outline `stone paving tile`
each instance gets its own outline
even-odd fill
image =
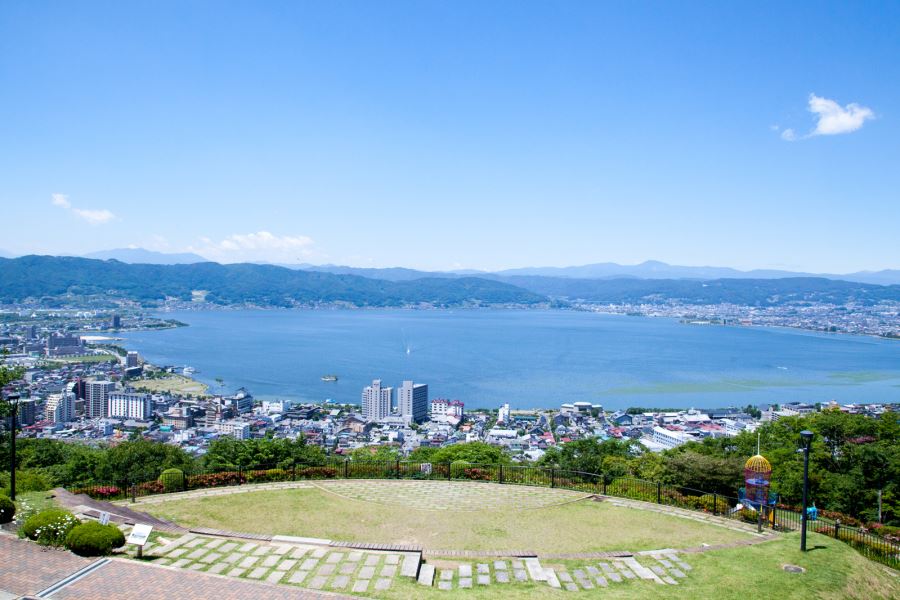
[[[622,577],[619,573],[611,572],[613,573],[608,573],[608,578],[612,581],[617,583],[622,582],[623,578]]]
[[[342,589],[346,588],[349,582],[349,577],[344,575],[340,575],[335,577],[330,586],[334,589]]]
[[[187,569],[197,571],[202,569],[207,566],[208,565],[206,565],[202,563],[195,563],[188,566]]]
[[[585,579],[581,578],[583,579],[578,579],[578,584],[583,588],[587,590],[594,589],[595,587],[593,583],[588,579]]]
[[[372,579],[375,575],[375,566],[365,566],[360,569],[358,576],[361,579]]]
[[[587,573],[591,575],[591,576],[595,576],[599,575],[599,571],[596,567],[592,566],[587,566],[586,569]]]
[[[499,571],[495,573],[495,578],[498,583],[510,583],[509,574],[507,571]]]
[[[160,565],[168,565],[172,562],[170,559],[166,558],[159,558],[154,561],[153,564]]]
[[[477,583],[480,585],[489,585],[490,583],[490,576],[488,575],[478,575],[477,578]]]
[[[183,545],[187,548],[194,548],[199,545],[204,543],[204,538],[196,538],[191,540]]]
[[[282,556],[288,553],[292,548],[291,546],[283,544],[275,546],[275,555]]]
[[[514,569],[522,569],[524,568],[524,564],[521,560],[517,559],[515,559],[511,561],[512,567]]]
[[[345,555],[342,553],[333,553],[328,556],[326,562],[331,563],[337,563],[341,561],[344,557]]]
[[[395,554],[390,554],[385,557],[385,563],[389,565],[394,565],[399,564],[400,560],[400,556]]]
[[[388,564],[382,567],[381,573],[381,577],[392,577],[396,576],[397,566]]]
[[[302,558],[306,553],[308,549],[301,547],[297,547],[299,548],[295,548],[291,554],[291,558],[298,559]]]
[[[238,547],[238,544],[233,542],[228,542],[221,546],[220,551],[220,552],[225,553],[233,551],[234,549]]]
[[[363,555],[361,552],[351,552],[347,557],[346,561],[351,562],[357,562],[361,560]]]
[[[560,582],[569,583],[573,581],[572,577],[569,573],[565,571],[560,571],[562,572],[557,573],[557,576]]]
[[[565,583],[564,586],[566,590],[571,591],[578,591],[579,589],[576,583]]]
[[[270,555],[265,558],[262,563],[262,566],[271,568],[275,566],[279,562],[280,557],[276,555]]]
[[[442,569],[439,574],[440,580],[447,581],[452,580],[454,576],[454,571],[451,569]]]
[[[370,554],[366,559],[364,564],[367,566],[371,566],[376,565],[378,564],[380,559],[378,555],[372,554]]]
[[[612,573],[613,571],[612,567],[607,563],[599,563],[599,565],[604,572],[607,573]]]
[[[301,565],[300,569],[305,570],[311,570],[316,567],[319,561],[313,558],[305,559]]]
[[[184,567],[191,562],[190,560],[186,559],[179,559],[171,566],[180,568]]]
[[[485,563],[480,563],[478,564],[477,565],[477,573],[482,574],[486,574],[490,572],[489,569],[489,565]]]
[[[467,578],[471,578],[472,574],[472,568],[471,564],[461,564],[458,568],[460,578],[466,577]]]
[[[222,557],[222,553],[212,552],[205,556],[200,559],[200,563],[201,562],[209,564],[214,563]]]
[[[295,584],[301,584],[308,575],[308,571],[304,571],[300,570],[293,573],[289,578],[289,582]]]
[[[671,568],[673,569],[670,569],[671,574],[678,578],[682,578],[686,577],[686,574],[680,570],[675,568]]]
[[[188,549],[184,548],[176,548],[167,553],[167,557],[168,556],[172,558],[177,558],[186,553]]]
[[[392,582],[390,578],[381,578],[376,581],[374,589],[378,591],[382,591],[386,590],[390,588]]]
[[[324,564],[318,569],[317,574],[324,576],[329,576],[333,574],[335,570],[335,564]]]
[[[504,561],[495,561],[493,564],[495,570],[506,570],[507,568],[507,563]]]
[[[270,583],[278,583],[283,578],[286,573],[283,571],[273,571],[266,577],[266,581]]]
[[[663,567],[668,568],[672,568],[672,564],[673,563],[668,560],[660,558],[661,559],[656,559],[660,562]]]
[[[323,576],[315,576],[309,581],[308,586],[312,589],[322,589],[327,581],[327,577]]]
[[[662,578],[665,582],[671,585],[678,585],[678,582],[675,580],[670,576],[666,576]]]
[[[518,568],[513,571],[516,581],[523,582],[527,581],[527,572],[523,569]]]
[[[215,574],[219,574],[229,566],[228,564],[223,562],[219,562],[209,568],[207,572]]]
[[[226,541],[222,538],[218,538],[212,540],[206,544],[206,547],[210,549],[214,549],[223,544]]]
[[[269,570],[264,567],[257,567],[250,572],[247,577],[254,579],[258,579],[262,578],[264,574]]]
[[[352,587],[352,592],[359,593],[366,592],[369,584],[369,580],[356,580]]]
[[[239,564],[240,567],[245,568],[250,568],[255,564],[258,559],[257,557],[249,556],[243,559]]]
[[[354,573],[357,567],[357,564],[351,563],[346,562],[340,566],[339,573],[342,575],[349,575]]]
[[[312,550],[311,556],[314,558],[321,558],[327,554],[328,550],[324,548],[316,548]]]
[[[223,558],[222,561],[227,564],[231,564],[236,562],[244,557],[242,553],[235,552]]]
[[[253,551],[253,555],[256,556],[261,556],[269,553],[271,549],[270,547],[266,546],[259,546]]]
[[[452,590],[452,582],[446,581],[439,581],[438,584],[438,588],[441,590],[448,591]]]
[[[257,544],[256,543],[248,542],[243,545],[240,550],[242,552],[250,552],[256,548]]]
[[[244,573],[246,569],[240,568],[232,568],[227,574],[228,576],[233,577],[238,577]]]
[[[472,577],[461,577],[458,582],[459,588],[472,588],[473,582]]]
[[[294,567],[297,564],[298,560],[292,559],[287,559],[282,561],[276,566],[276,570],[284,571],[288,571]]]
[[[654,565],[649,568],[654,572],[654,573],[660,576],[664,576],[666,575],[666,571],[660,566]]]
[[[602,576],[597,576],[595,580],[597,585],[601,587],[606,587],[608,586],[608,582],[606,578]]]

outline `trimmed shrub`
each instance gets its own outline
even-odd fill
[[[163,471],[159,476],[158,481],[163,484],[165,492],[172,492],[183,491],[185,488],[185,475],[182,470],[175,468],[170,468]]]
[[[58,509],[49,509],[40,512],[26,519],[20,530],[22,535],[43,545],[56,546],[62,546],[70,530],[79,523],[78,519],[70,512]]]
[[[114,524],[103,525],[97,522],[92,521],[77,525],[69,531],[65,541],[66,547],[76,554],[87,557],[94,556],[102,556],[110,554],[113,549],[121,547],[125,544],[125,536]]]
[[[14,502],[5,496],[0,496],[0,524],[8,523],[12,521],[15,515],[16,509]]]

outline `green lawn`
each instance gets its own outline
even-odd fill
[[[338,540],[421,545],[431,549],[516,550],[526,549],[544,553],[563,553],[616,550],[640,550],[717,544],[748,539],[748,534],[672,516],[589,501],[584,501],[530,510],[513,509],[472,511],[422,510],[401,505],[381,504],[341,497],[315,488],[251,492],[199,498],[175,499],[157,504],[147,504],[139,508],[186,526],[204,526],[236,531],[316,537]]]
[[[718,600],[746,600],[759,598],[831,600],[848,599],[870,600],[900,598],[900,574],[866,559],[847,545],[819,534],[811,534],[808,543],[816,549],[804,554],[799,551],[799,534],[788,534],[783,539],[754,546],[684,555],[694,569],[676,586],[661,586],[651,582],[629,581],[606,588],[573,592],[552,589],[544,584],[530,583],[499,587],[495,585],[467,590],[455,589],[451,592],[420,586],[409,580],[401,579],[388,591],[371,593],[367,596],[389,600],[398,600],[412,597],[436,600],[450,596],[455,598],[493,600],[499,593],[505,599],[591,598],[618,599],[674,599],[714,598]],[[584,566],[585,562],[544,560],[544,566],[567,565],[570,569]],[[782,570],[784,564],[799,565],[808,570],[805,574],[791,574]]]

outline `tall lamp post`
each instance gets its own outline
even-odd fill
[[[809,479],[808,475],[809,469],[809,458],[813,436],[813,432],[808,430],[804,430],[800,432],[803,443],[801,450],[804,454],[804,467],[801,524],[801,551],[806,551],[806,542],[807,522],[808,516],[807,509],[809,490]]]

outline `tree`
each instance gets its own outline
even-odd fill
[[[434,452],[431,458],[431,462],[440,463],[450,463],[458,461],[463,461],[476,464],[507,464],[511,462],[510,458],[501,448],[481,442],[472,442],[445,446]]]
[[[399,460],[400,456],[398,448],[392,445],[379,445],[377,446],[365,446],[354,449],[349,456],[350,460],[357,462],[391,462]]]

